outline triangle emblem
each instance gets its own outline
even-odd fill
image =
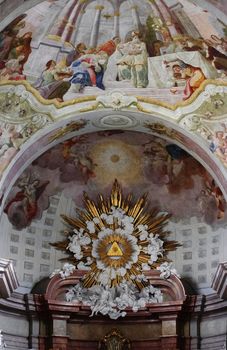
[[[123,253],[117,242],[115,240],[111,246],[108,252],[107,251],[107,256],[112,257],[119,257],[123,256]]]

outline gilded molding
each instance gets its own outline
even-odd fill
[[[60,102],[56,99],[54,99],[48,100],[42,97],[36,89],[31,86],[31,84],[26,81],[16,81],[2,80],[0,83],[0,87],[3,86],[14,86],[23,85],[26,89],[28,91],[42,104],[45,105],[53,105],[57,108],[59,109],[63,107],[75,105],[75,104],[80,103],[86,102],[93,101],[97,98],[96,97],[95,95],[81,97],[70,100],[71,101]]]
[[[53,105],[58,109],[69,106],[85,102],[95,101],[100,96],[96,95],[82,96],[68,101],[60,102],[56,99],[48,100],[42,97],[36,89],[31,86],[31,84],[26,81],[16,81],[2,80],[0,83],[0,87],[8,85],[14,86],[23,85],[27,91],[31,92],[34,97],[41,103],[44,105]],[[209,85],[211,85],[223,87],[227,86],[227,82],[223,80],[218,81],[216,80],[206,79],[201,85],[188,100],[179,102],[174,105],[152,98],[148,97],[139,96],[135,96],[139,102],[142,102],[157,106],[163,107],[173,111],[180,107],[183,107],[191,105],[205,89]],[[144,109],[140,104],[137,109],[147,113],[151,112]],[[91,110],[94,110],[93,106]],[[84,111],[87,111],[86,107]]]
[[[206,79],[201,85],[193,94],[192,96],[185,101],[181,101],[177,103],[174,105],[172,105],[166,102],[160,101],[157,100],[152,98],[140,96],[136,96],[138,100],[138,101],[151,104],[154,105],[160,106],[171,110],[174,111],[179,107],[184,107],[189,105],[193,103],[202,92],[204,92],[206,87],[207,86],[211,84],[217,86],[227,86],[227,82],[223,80],[221,81],[214,80],[210,79]]]

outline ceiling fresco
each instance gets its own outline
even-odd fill
[[[83,207],[83,191],[87,192],[95,198],[99,192],[108,194],[115,179],[120,182],[125,191],[132,192],[136,197],[143,193],[147,193],[151,205],[172,214],[175,221],[196,216],[211,226],[225,223],[225,201],[220,190],[203,166],[185,151],[176,145],[147,134],[119,130],[117,131],[104,131],[75,137],[55,146],[35,160],[21,175],[10,192],[4,210],[14,228],[20,230],[32,224],[33,220],[41,219],[43,211],[47,210],[50,204],[50,197],[60,193],[75,207]]]
[[[7,26],[0,34],[0,81],[27,81],[45,99],[56,99],[60,101],[67,101],[79,96],[88,95],[98,95],[117,88],[127,93],[148,96],[174,104],[180,101],[186,101],[208,81],[213,80],[220,82],[226,81],[227,59],[226,55],[227,43],[225,36],[226,26],[220,21],[214,19],[213,14],[194,3],[186,0],[174,1],[170,0],[142,1],[117,1],[112,5],[108,0],[96,1],[79,1],[65,0],[63,1],[45,1],[34,7],[18,17]]]

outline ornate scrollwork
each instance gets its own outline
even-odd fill
[[[119,91],[115,90],[105,95],[101,95],[96,98],[96,101],[104,107],[108,108],[112,108],[115,110],[121,110],[121,109],[130,107],[132,105],[136,105],[137,103],[137,98],[133,96],[129,96]]]
[[[116,329],[110,331],[99,343],[98,349],[101,350],[130,350],[131,348],[130,341],[126,338]]]

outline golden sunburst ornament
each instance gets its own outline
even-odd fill
[[[168,262],[167,253],[174,250],[179,246],[178,242],[166,240],[169,233],[169,231],[164,230],[170,216],[165,213],[159,213],[155,210],[148,211],[146,195],[144,195],[135,201],[131,194],[124,197],[120,185],[115,179],[110,196],[106,199],[100,194],[96,203],[90,199],[86,193],[84,195],[85,209],[77,211],[77,217],[73,218],[63,215],[62,216],[64,220],[71,228],[66,234],[66,239],[61,242],[57,242],[52,245],[57,248],[68,252],[70,256],[66,259],[73,264],[75,268],[87,271],[83,280],[83,288],[90,288],[95,285],[109,286],[110,288],[115,287],[126,281],[134,284],[140,290],[147,286],[147,282],[143,272],[158,268],[164,263]]]

